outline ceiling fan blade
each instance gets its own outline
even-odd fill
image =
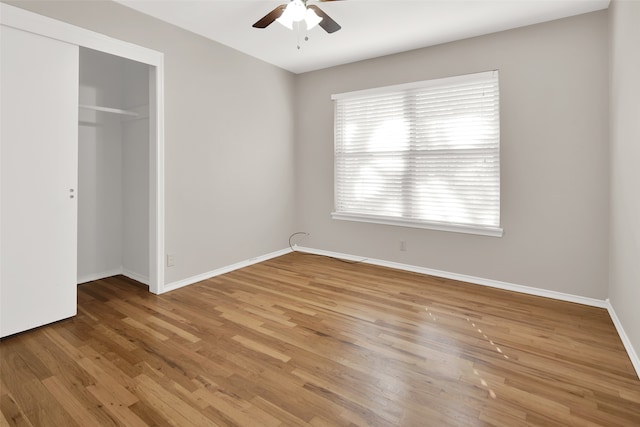
[[[272,23],[282,15],[287,5],[280,5],[274,9],[262,18],[252,25],[255,28],[265,28]]]
[[[308,8],[313,9],[317,15],[323,18],[318,25],[319,25],[328,33],[333,33],[341,29],[341,26],[331,18],[324,12],[318,7],[314,5],[308,5]]]

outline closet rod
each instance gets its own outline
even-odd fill
[[[139,115],[138,113],[131,111],[107,107],[80,104],[79,107],[80,108],[98,111],[118,114],[130,116],[134,117],[138,117]]]

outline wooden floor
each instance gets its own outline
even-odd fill
[[[157,425],[162,426],[483,426],[640,426],[640,382],[605,310],[373,266],[293,253],[160,296],[153,295],[127,278],[117,277],[80,285],[77,317],[5,339],[0,344],[1,359],[0,424],[27,426]]]

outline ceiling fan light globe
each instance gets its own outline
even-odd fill
[[[293,22],[299,22],[305,19],[307,11],[306,5],[300,0],[294,0],[288,4],[284,12],[289,11],[289,13]]]
[[[321,22],[323,18],[317,15],[314,10],[310,9],[306,9],[305,21],[307,26],[307,30],[310,30],[316,26]]]
[[[293,20],[291,16],[291,12],[289,9],[290,4],[285,9],[281,16],[275,20],[278,22],[282,25],[291,30],[293,29]]]

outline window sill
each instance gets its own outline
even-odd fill
[[[331,212],[332,219],[389,225],[416,228],[420,228],[441,231],[480,235],[494,237],[503,237],[503,229],[500,227],[493,227],[473,226],[460,224],[420,221],[414,221],[403,219],[371,215],[355,214],[350,214]]]

